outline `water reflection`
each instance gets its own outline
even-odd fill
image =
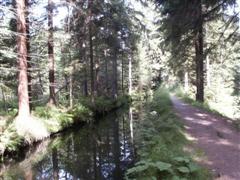
[[[20,179],[18,180],[25,179],[29,180],[36,179],[74,179],[72,180],[79,179],[87,180],[96,179],[115,179],[113,180],[123,179],[125,170],[133,163],[134,154],[133,141],[132,111],[130,110],[129,112],[123,113],[116,112],[106,117],[97,124],[85,127],[74,131],[68,132],[63,135],[52,140],[43,147],[42,143],[35,148],[34,152],[31,152],[22,162],[16,163],[13,165],[5,165],[5,171],[3,168],[0,172],[0,176],[4,179]]]

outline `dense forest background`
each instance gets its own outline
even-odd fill
[[[239,118],[240,67],[239,20],[239,7],[235,1],[180,1],[173,2],[169,1],[141,2],[116,0],[100,1],[102,0],[88,1],[56,1],[52,0],[44,1],[25,0],[21,6],[20,1],[0,0],[0,19],[1,23],[0,32],[1,39],[0,62],[1,112],[18,111],[17,99],[21,99],[18,85],[24,79],[19,79],[21,72],[21,58],[25,58],[27,72],[29,103],[31,108],[48,103],[53,105],[73,107],[84,95],[90,97],[93,101],[97,98],[115,98],[120,95],[127,94],[137,97],[150,95],[152,89],[162,83],[166,84],[170,88],[178,88],[191,97],[201,102],[206,101],[211,107],[232,118]],[[21,36],[26,38],[25,54],[21,56],[19,45]],[[22,19],[25,26],[22,30],[19,24]],[[23,17],[19,18],[22,12]]]

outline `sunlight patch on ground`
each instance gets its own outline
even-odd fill
[[[184,128],[188,130],[191,129],[189,126],[185,125],[184,124]]]
[[[41,140],[49,136],[50,134],[47,130],[43,123],[38,119],[34,117],[26,118],[25,119],[17,117],[15,121],[15,126],[17,130],[17,133],[21,136],[25,137],[25,139],[29,142],[40,140]]]
[[[192,141],[197,141],[197,139],[189,134],[185,132],[183,132],[183,133],[187,140]]]
[[[197,123],[203,125],[208,126],[212,125],[212,122],[210,122],[206,120],[202,120]]]
[[[215,143],[219,145],[229,146],[233,146],[238,147],[238,144],[234,144],[228,141],[229,140],[222,139],[219,141]]]
[[[190,117],[185,117],[186,121],[187,120],[193,121],[194,119]]]
[[[206,117],[207,115],[203,113],[196,113],[196,115],[202,117]]]

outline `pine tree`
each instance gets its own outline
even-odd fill
[[[26,29],[26,25],[25,8],[26,10],[25,0],[18,0],[17,2],[16,0],[17,14],[17,27],[18,37],[17,41],[18,57],[18,67],[19,71],[18,80],[18,107],[19,105],[18,114],[18,119],[22,120],[24,119],[28,119],[30,115],[29,97],[28,90],[28,83],[27,68],[28,70],[27,61],[27,40],[26,33],[27,33]]]

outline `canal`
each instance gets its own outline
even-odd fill
[[[47,140],[44,141],[29,149],[19,161],[9,161],[1,165],[0,174],[0,179],[15,180],[55,179],[74,179],[89,180],[104,179],[113,180],[123,179],[125,171],[133,165],[135,154],[134,145],[133,118],[131,109],[123,111],[123,110],[114,112],[100,119],[97,119],[97,123],[90,125],[86,125],[83,127],[76,127]]]

